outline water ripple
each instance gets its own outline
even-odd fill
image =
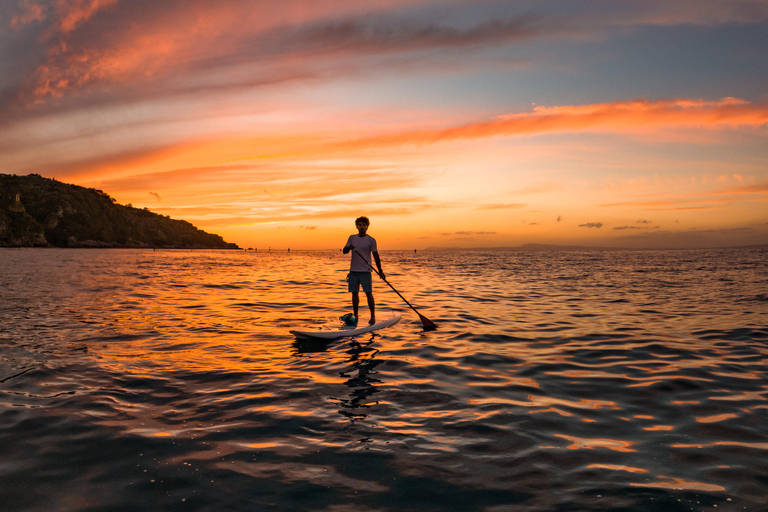
[[[334,321],[350,308],[345,290],[346,259],[337,253],[270,253],[200,251],[4,250],[0,276],[0,445],[2,449],[0,509],[24,510],[420,510],[494,511],[523,510],[763,510],[767,491],[768,342],[765,252],[753,251],[674,251],[598,253],[382,252],[391,282],[440,328],[428,334],[398,297],[377,281],[377,308],[404,312],[403,321],[389,329],[338,342],[302,342],[289,335],[289,329]]]

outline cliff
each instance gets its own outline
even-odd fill
[[[205,232],[182,220],[177,220],[142,209],[121,205],[103,191],[66,184],[34,174],[22,176],[0,174],[0,247],[39,246],[72,247],[111,247],[204,248],[237,249],[237,245],[225,242],[221,236]]]

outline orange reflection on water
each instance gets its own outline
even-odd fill
[[[717,371],[713,371],[711,374],[728,378],[744,379],[755,380],[760,380],[764,378],[763,372],[754,371],[732,372]]]
[[[387,380],[388,384],[395,386],[422,385],[428,385],[434,383],[433,379],[423,378],[415,378],[411,379],[399,379]]]
[[[624,441],[600,438],[579,438],[574,436],[570,436],[562,434],[556,434],[554,435],[572,442],[567,448],[571,450],[586,449],[592,450],[593,449],[603,448],[614,451],[623,452],[636,452],[635,449],[630,448],[634,443],[630,441]]]
[[[688,481],[678,478],[670,478],[661,476],[659,477],[667,479],[670,481],[665,481],[649,483],[630,483],[631,486],[636,487],[661,488],[661,489],[678,490],[710,491],[725,491],[725,488],[721,486],[699,482]]]
[[[624,471],[632,473],[647,473],[648,471],[644,469],[627,466],[623,465],[603,464],[592,464],[586,467],[589,469],[606,469],[618,471]]]
[[[383,421],[383,420],[378,423],[381,425],[389,427],[418,427],[419,425],[418,424],[400,421]]]
[[[731,401],[763,401],[768,400],[762,395],[765,393],[765,389],[761,390],[762,391],[744,392],[739,395],[735,395],[714,397],[710,397],[710,400]]]
[[[628,385],[627,387],[642,387],[651,386],[664,381],[660,380],[653,380],[651,381],[647,381]]]
[[[303,377],[310,379],[316,383],[333,384],[343,384],[349,380],[347,378],[331,377],[317,373],[313,374],[308,374]]]
[[[528,378],[509,378],[508,376],[504,376],[504,380],[500,380],[499,382],[471,382],[467,383],[467,386],[497,387],[522,386],[539,389],[539,384],[535,380]]]
[[[573,413],[570,413],[554,407],[551,407],[547,409],[538,410],[528,412],[531,414],[535,414],[547,412],[554,412],[562,416],[569,417],[573,416]]]
[[[705,417],[696,417],[696,421],[700,423],[714,423],[738,417],[738,415],[731,413],[722,414],[713,416]]]
[[[440,418],[455,415],[458,411],[451,410],[449,411],[426,411],[418,413],[405,413],[400,415],[401,418],[409,418],[413,417],[426,418],[428,417],[433,418]]]
[[[617,402],[602,400],[592,400],[584,399],[577,401],[572,401],[553,397],[529,395],[528,402],[494,397],[482,399],[470,399],[469,403],[475,405],[506,404],[527,407],[543,407],[551,405],[559,405],[581,409],[591,409],[596,410],[604,408],[619,409]]]
[[[247,448],[259,450],[263,449],[274,448],[280,445],[278,444],[280,443],[271,442],[267,442],[269,443],[259,443],[247,444],[245,445]]]
[[[719,441],[714,443],[688,444],[673,444],[672,448],[700,448],[702,449],[717,446],[737,446],[746,448],[750,448],[768,450],[768,443],[739,442],[733,441]]]
[[[285,414],[291,416],[298,416],[302,417],[311,416],[316,412],[313,410],[299,410],[291,409],[286,407],[268,406],[261,407],[250,409],[251,412],[265,412],[280,413]]]
[[[426,431],[417,429],[391,429],[390,432],[402,435],[411,435],[421,437],[429,437],[430,433]]]
[[[647,427],[642,428],[647,431],[669,431],[674,430],[675,427],[670,425],[655,425],[657,426]]]

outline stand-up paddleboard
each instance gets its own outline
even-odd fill
[[[401,318],[401,314],[396,312],[391,314],[393,316],[372,325],[356,326],[324,326],[318,329],[305,331],[291,330],[290,333],[301,339],[335,339],[345,337],[353,336],[385,328],[396,324]]]

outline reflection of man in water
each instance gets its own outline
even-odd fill
[[[377,406],[380,402],[376,395],[382,391],[382,382],[378,377],[377,367],[385,360],[377,357],[381,353],[374,347],[376,336],[372,333],[368,341],[362,342],[352,339],[348,350],[345,351],[348,356],[339,372],[340,376],[345,379],[346,397],[339,397],[339,391],[329,391],[329,399],[339,407],[337,411],[342,417],[352,425],[357,425],[349,434],[364,436],[357,440],[362,443],[370,443],[374,441],[373,436],[379,430],[370,428],[371,420],[375,426],[375,417],[383,413]],[[301,340],[297,339],[294,345],[298,355],[328,351],[329,340]]]
[[[355,223],[358,233],[350,236],[343,250],[344,255],[352,251],[348,287],[348,291],[352,293],[353,314],[357,323],[359,317],[358,313],[359,307],[359,290],[361,285],[366,295],[371,317],[368,324],[375,324],[375,303],[372,291],[371,267],[358,253],[358,252],[370,262],[372,254],[381,279],[386,279],[382,269],[380,258],[377,249],[376,240],[366,233],[371,221],[363,216],[356,219]]]
[[[382,362],[373,358],[378,354],[378,350],[368,348],[372,341],[364,345],[353,340],[350,352],[351,356],[351,367],[339,374],[349,379],[344,384],[351,388],[350,398],[340,400],[341,408],[338,412],[352,421],[365,419],[369,416],[360,410],[378,404],[378,401],[369,401],[369,398],[380,391],[377,386],[381,381],[371,376],[377,374],[375,368]],[[354,371],[358,371],[356,376],[351,375]],[[373,352],[362,357],[363,353]]]

